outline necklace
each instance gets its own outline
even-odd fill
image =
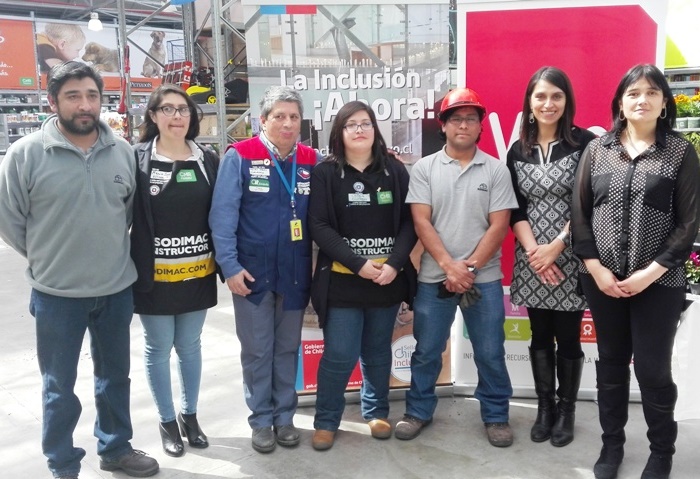
[[[629,144],[632,149],[636,152],[637,156],[641,156],[641,152],[637,149],[632,139],[628,128],[626,131]],[[644,143],[644,152],[647,148],[648,150],[649,145],[645,142]]]

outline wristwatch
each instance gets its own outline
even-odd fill
[[[570,246],[570,237],[568,232],[566,231],[562,231],[557,237],[557,239],[561,240],[564,244],[566,247]]]

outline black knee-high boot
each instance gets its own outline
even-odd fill
[[[552,427],[556,419],[556,405],[554,397],[555,383],[554,348],[536,350],[529,348],[530,358],[535,386],[535,390],[538,398],[538,410],[536,419],[531,431],[531,440],[535,442],[542,442],[550,438]]]
[[[624,445],[626,438],[624,429],[628,419],[629,387],[630,370],[628,366],[612,365],[596,362],[599,418],[603,432],[602,437],[603,446],[599,458],[594,467],[594,474],[596,479],[615,479],[620,465],[624,456]]]
[[[583,356],[573,360],[557,355],[557,376],[559,383],[557,393],[559,400],[557,407],[557,418],[551,433],[551,444],[558,447],[566,446],[574,440],[575,406],[580,385],[581,378],[584,360]]]
[[[675,452],[675,443],[678,431],[677,424],[674,418],[674,410],[677,397],[677,389],[675,383],[669,386],[661,388],[640,387],[643,411],[648,428],[647,436],[650,442],[651,453],[642,475],[642,479],[665,479],[669,478],[672,466],[672,456]]]

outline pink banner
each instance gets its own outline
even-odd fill
[[[617,84],[625,72],[633,65],[642,62],[654,63],[656,59],[657,25],[641,6],[617,6],[535,9],[522,9],[523,2],[515,2],[512,10],[467,12],[462,20],[466,22],[466,45],[461,50],[466,67],[465,84],[479,93],[489,113],[495,112],[499,119],[487,121],[480,145],[483,150],[504,160],[511,136],[518,133],[517,118],[522,109],[523,95],[530,76],[540,67],[546,65],[556,66],[564,70],[571,79],[576,96],[576,124],[584,128],[595,126],[607,129],[611,126],[610,105]],[[503,259],[504,285],[511,282],[514,240],[510,237],[504,242]]]

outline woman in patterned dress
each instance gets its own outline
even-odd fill
[[[525,93],[520,138],[509,150],[507,160],[519,206],[511,215],[511,226],[517,239],[513,277],[510,291],[512,304],[526,306],[531,323],[532,339],[529,351],[538,402],[538,414],[531,431],[531,439],[536,442],[550,441],[553,446],[565,446],[573,440],[575,404],[579,387],[584,358],[580,342],[580,325],[586,304],[577,287],[577,261],[569,245],[569,225],[574,177],[581,153],[595,135],[574,125],[575,103],[570,81],[564,72],[554,67],[542,67],[531,77]],[[558,394],[559,404],[555,404],[555,370],[559,383]]]
[[[582,156],[576,176],[571,220],[575,254],[582,260],[580,280],[590,308],[596,330],[599,359],[596,363],[599,414],[603,446],[593,471],[597,479],[614,479],[623,458],[629,397],[630,363],[633,356],[635,374],[639,384],[651,453],[641,479],[669,478],[677,433],[674,412],[678,392],[671,373],[671,357],[676,330],[685,299],[684,263],[691,250],[700,218],[700,168],[697,155],[691,144],[673,130],[677,108],[663,72],[653,65],[645,64],[631,68],[618,85],[612,104],[613,130],[591,142]]]

